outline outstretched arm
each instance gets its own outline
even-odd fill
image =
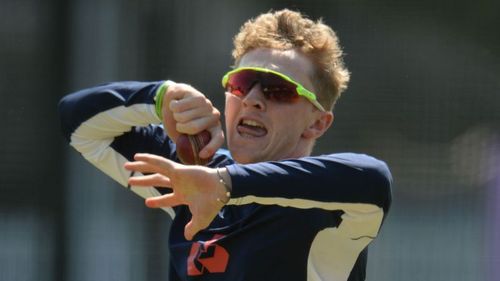
[[[231,198],[228,203],[238,205],[253,203],[308,209],[317,208],[328,212],[338,210],[344,211],[343,221],[338,231],[350,239],[373,239],[377,234],[391,203],[391,176],[386,164],[369,156],[353,154],[333,154],[329,155],[243,165],[235,164],[220,170],[223,181],[231,186]],[[148,200],[148,206],[153,207],[175,206],[181,204],[188,205],[193,215],[193,219],[185,233],[187,239],[191,239],[194,234],[207,226],[222,206],[217,198],[223,198],[226,190],[219,178],[215,169],[192,167],[177,164],[158,156],[141,154],[136,156],[136,162],[128,163],[124,166],[130,170],[153,173],[151,176],[130,178],[129,182],[135,185],[162,184],[173,189],[173,194]]]

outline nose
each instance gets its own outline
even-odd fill
[[[266,106],[264,94],[262,92],[260,83],[256,83],[250,90],[247,95],[243,98],[243,104],[247,107],[253,107],[259,110],[265,110],[265,106]]]

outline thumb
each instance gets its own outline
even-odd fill
[[[224,133],[221,127],[219,122],[217,126],[208,129],[209,133],[210,131],[211,138],[208,144],[202,148],[202,149],[199,154],[200,157],[205,159],[210,157],[214,155],[217,150],[224,144]]]
[[[196,226],[192,218],[185,226],[184,235],[187,241],[188,240],[192,240],[195,234],[199,232],[201,229]]]

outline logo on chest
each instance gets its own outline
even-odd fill
[[[215,235],[211,240],[203,242],[201,241],[195,242],[193,243],[188,257],[187,264],[187,272],[189,276],[195,276],[202,275],[208,273],[220,273],[225,272],[228,262],[229,258],[229,254],[226,249],[221,246],[216,244],[218,240],[225,236],[221,235]]]

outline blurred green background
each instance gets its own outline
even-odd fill
[[[387,161],[394,175],[393,206],[378,239],[370,247],[367,280],[421,281],[497,281],[500,277],[500,1],[392,1],[386,0],[316,1],[72,0],[0,0],[0,120],[4,121],[0,136],[0,280],[168,280],[168,257],[167,246],[169,219],[166,214],[145,208],[141,199],[121,188],[84,161],[64,142],[59,130],[57,103],[64,94],[107,81],[168,79],[191,84],[206,93],[221,110],[224,100],[219,78],[231,65],[232,38],[245,20],[272,9],[289,8],[299,10],[315,19],[320,17],[336,30],[346,53],[345,61],[352,74],[350,86],[337,104],[335,125],[318,144],[314,154],[348,151],[370,154]]]

